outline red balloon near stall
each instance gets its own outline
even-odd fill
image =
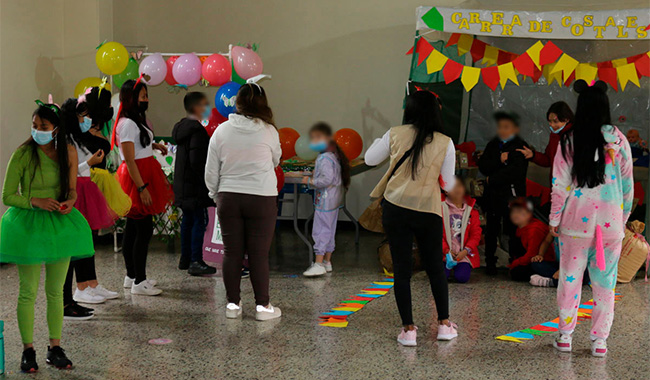
[[[232,70],[231,63],[227,58],[220,54],[212,54],[205,59],[202,65],[202,76],[208,81],[211,86],[220,86],[230,81]]]
[[[215,109],[217,108],[213,108],[212,111],[211,115],[208,122],[208,125],[205,127],[208,134],[211,137],[214,132],[219,125],[227,120],[228,119],[224,117]]]
[[[282,159],[288,159],[296,156],[295,145],[296,142],[300,136],[299,133],[292,128],[281,128],[278,130],[282,151]]]
[[[334,139],[349,160],[352,160],[358,157],[361,153],[363,148],[363,144],[361,136],[354,130],[349,128],[344,128],[337,131],[334,135]]]
[[[172,69],[175,62],[178,58],[178,56],[172,56],[167,59],[166,63],[167,67],[167,73],[165,79],[165,80],[168,84],[172,86],[178,84],[178,82],[174,79]]]
[[[275,168],[275,172],[277,181],[277,187],[278,193],[280,192],[284,185],[285,181],[285,176],[281,166],[279,165]]]

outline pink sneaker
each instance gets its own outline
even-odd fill
[[[399,343],[404,346],[410,346],[408,347],[416,346],[417,327],[413,327],[415,328],[412,330],[407,330],[403,328],[397,338],[398,343]]]
[[[598,339],[592,340],[592,346],[591,351],[593,356],[598,357],[602,357],[606,356],[607,350],[606,340],[601,338],[596,338]]]
[[[563,352],[571,352],[572,348],[572,337],[570,334],[566,334],[560,333],[558,337],[553,341],[553,345],[558,351]]]
[[[456,324],[450,321],[449,325],[443,324],[439,325],[437,339],[440,340],[449,341],[457,337],[458,335],[457,329],[458,327]]]

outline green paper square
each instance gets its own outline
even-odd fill
[[[424,23],[430,28],[436,30],[440,30],[440,31],[444,30],[444,20],[442,16],[435,6],[431,10],[424,14],[421,18]]]

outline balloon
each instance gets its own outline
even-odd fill
[[[122,44],[112,41],[102,45],[97,49],[96,60],[97,67],[103,72],[108,75],[115,75],[120,73],[126,69],[129,59],[129,55],[127,49]]]
[[[156,53],[151,55],[144,58],[141,62],[139,68],[139,73],[144,74],[143,81],[144,82],[149,85],[154,86],[161,84],[165,78],[167,74],[167,65],[165,61],[160,53]]]
[[[305,161],[309,161],[314,160],[318,156],[318,152],[314,151],[309,147],[310,139],[306,136],[302,136],[298,138],[295,144],[295,151],[298,157]]]
[[[251,50],[240,46],[234,46],[231,51],[234,69],[242,79],[247,79],[263,73],[263,66],[262,61],[258,54]]]
[[[349,128],[344,128],[337,131],[334,135],[334,139],[349,160],[352,160],[358,157],[361,153],[363,148],[363,144],[361,136],[354,130]]]
[[[285,181],[285,177],[284,172],[282,169],[281,165],[278,165],[275,169],[276,178],[277,182],[277,187],[278,193],[281,191],[284,185]]]
[[[171,57],[167,59],[166,63],[167,69],[167,73],[165,79],[165,80],[168,84],[172,86],[179,83],[174,79],[173,74],[173,65],[178,58],[180,56],[171,56]]]
[[[190,86],[195,85],[201,78],[201,60],[193,53],[188,53],[180,56],[173,64],[173,78],[180,84]]]
[[[117,113],[119,109],[120,103],[119,96],[119,92],[114,94],[113,94],[111,98],[111,106],[113,109],[113,115],[112,119],[114,119],[117,115]]]
[[[202,66],[202,76],[208,81],[211,86],[221,86],[229,81],[232,73],[230,61],[227,58],[220,54],[212,54],[206,58]]]
[[[121,87],[125,81],[130,80],[134,80],[138,78],[139,74],[139,67],[138,63],[134,58],[130,58],[126,67],[122,72],[113,76],[113,81],[116,86]]]
[[[223,117],[217,110],[216,108],[213,108],[211,114],[211,115],[208,121],[208,125],[205,127],[208,134],[211,137],[214,132],[219,125],[227,120],[227,118]]]
[[[232,81],[238,83],[242,85],[246,83],[246,80],[240,77],[237,73],[234,68],[234,66],[231,62],[231,69],[232,77]]]
[[[215,96],[215,106],[219,113],[223,116],[227,118],[231,113],[235,112],[235,102],[237,93],[241,85],[237,83],[233,82],[228,82],[219,88]]]
[[[299,133],[292,128],[280,128],[278,131],[282,152],[282,159],[288,159],[296,156],[295,146],[296,142],[300,136]]]
[[[78,97],[85,92],[87,88],[96,87],[100,85],[104,81],[100,78],[94,77],[87,77],[78,82],[74,90],[74,97]],[[111,86],[107,83],[104,88],[109,91],[111,90]]]

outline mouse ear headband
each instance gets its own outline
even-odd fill
[[[584,80],[581,79],[574,82],[573,88],[575,92],[579,94],[590,88],[594,88],[606,93],[608,88],[605,82],[600,80],[596,81],[592,81],[590,85]]]

